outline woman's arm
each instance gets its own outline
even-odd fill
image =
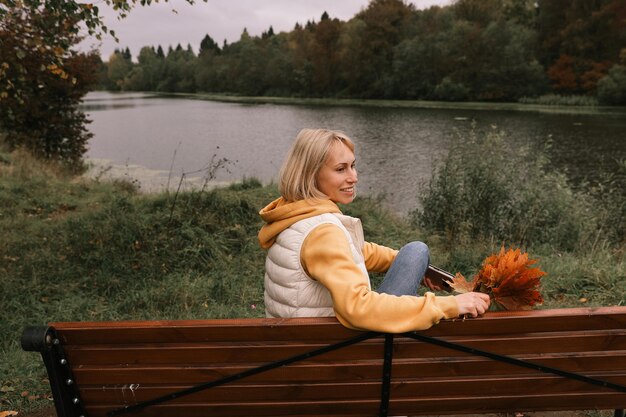
[[[369,242],[365,242],[362,252],[365,260],[365,264],[368,271],[377,272],[385,272],[389,269],[395,258],[398,252],[399,251],[384,246]]]
[[[397,296],[376,293],[369,288],[367,277],[360,270],[353,259],[348,240],[343,231],[334,224],[324,224],[315,228],[304,240],[300,255],[302,263],[309,276],[318,281],[328,289],[332,296],[335,313],[339,321],[347,327],[396,333],[429,328],[444,318],[451,318],[459,315],[459,308],[454,296],[439,297],[427,292],[424,297],[410,296]]]

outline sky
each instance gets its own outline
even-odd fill
[[[114,11],[101,0],[95,0],[94,5],[98,6],[107,26],[114,31],[119,39],[119,44],[109,35],[104,35],[101,42],[91,37],[84,40],[78,48],[83,51],[99,49],[105,62],[115,49],[129,48],[134,60],[143,46],[162,46],[166,51],[168,46],[176,47],[180,43],[185,49],[189,43],[196,53],[202,40],[207,33],[221,46],[225,40],[229,43],[237,41],[245,27],[251,36],[259,36],[271,26],[275,33],[292,30],[296,23],[304,24],[307,20],[318,21],[325,10],[330,17],[346,21],[368,5],[368,0],[210,0],[206,2],[198,0],[192,6],[184,0],[171,0],[167,3],[161,2],[145,7],[137,6],[123,19],[118,19]],[[408,0],[420,10],[434,5],[446,6],[453,0]]]

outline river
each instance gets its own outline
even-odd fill
[[[601,174],[615,169],[616,161],[626,159],[626,111],[529,111],[417,108],[384,108],[353,106],[278,105],[272,104],[244,104],[155,96],[139,93],[91,92],[84,99],[83,109],[92,121],[88,128],[95,136],[90,140],[87,157],[95,164],[91,174],[120,176],[137,181],[144,190],[175,189],[185,172],[184,186],[192,183],[191,177],[201,177],[203,168],[214,166],[221,160],[223,166],[214,173],[213,182],[222,183],[254,177],[265,183],[275,181],[284,155],[300,129],[306,127],[322,127],[345,131],[356,143],[360,193],[372,196],[383,196],[385,203],[399,214],[405,214],[418,206],[418,187],[430,177],[434,161],[444,155],[454,135],[464,135],[474,126],[480,132],[493,129],[502,130],[508,140],[521,143],[541,143],[551,140],[550,156],[555,167],[566,172],[575,183],[584,178],[596,178]]]

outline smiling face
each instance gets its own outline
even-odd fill
[[[352,202],[356,194],[356,184],[358,181],[355,165],[355,157],[353,151],[347,146],[341,142],[335,142],[331,147],[325,162],[319,171],[316,178],[318,189],[335,202],[345,204]]]

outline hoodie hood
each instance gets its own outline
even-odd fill
[[[263,249],[267,249],[271,247],[279,233],[301,220],[326,213],[342,213],[335,203],[329,200],[315,199],[308,199],[291,202],[286,201],[282,196],[269,204],[259,212],[260,216],[266,223],[261,229],[258,235],[259,243]]]

